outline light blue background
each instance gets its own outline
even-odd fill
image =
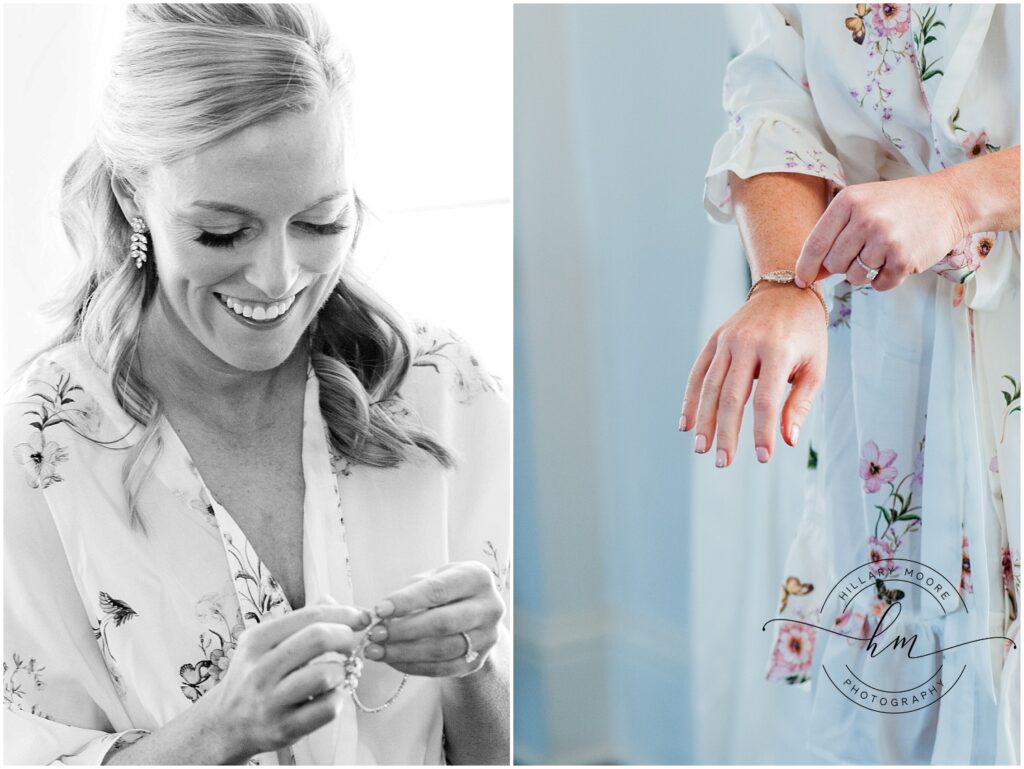
[[[731,49],[721,6],[530,6],[515,7],[515,374],[516,378],[515,567],[515,741],[517,762],[686,763],[694,759],[692,666],[688,604],[693,584],[688,562],[692,437],[677,432],[678,413],[688,371],[703,341],[698,338],[706,265],[713,258],[711,229],[702,207],[703,178],[711,148],[725,125],[720,86]]]

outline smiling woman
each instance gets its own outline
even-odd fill
[[[455,335],[426,325],[410,326],[354,275],[351,258],[364,220],[353,171],[350,62],[316,12],[300,5],[131,5],[124,42],[105,95],[96,136],[65,175],[60,214],[81,266],[59,339],[25,367],[9,394],[5,423],[5,759],[11,763],[207,763],[398,764],[507,762],[509,725],[507,632],[509,456],[507,405],[499,385]]]

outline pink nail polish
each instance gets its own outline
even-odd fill
[[[759,462],[763,464],[768,462],[769,458],[769,453],[766,447],[758,446],[756,449],[756,455]]]
[[[716,455],[716,461],[715,463],[716,467],[721,468],[725,467],[727,463],[727,454],[725,450],[719,449]]]
[[[687,418],[685,414],[680,416],[679,425],[679,430],[684,432],[688,430],[689,426]]]
[[[800,288],[804,288],[806,287],[806,283],[798,276],[797,275],[794,279],[794,283]]]
[[[698,434],[695,436],[694,449],[696,453],[703,453],[707,451],[708,447],[707,442],[707,438],[702,434]]]

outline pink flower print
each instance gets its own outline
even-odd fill
[[[768,673],[768,681],[788,680],[795,677],[799,678],[809,670],[812,664],[815,635],[815,629],[798,623],[788,622],[781,625],[773,652]]]
[[[1001,560],[1002,572],[1002,577],[1004,588],[1009,592],[1013,589],[1014,583],[1014,560],[1012,556],[1012,552],[1008,545],[1003,547]]]
[[[908,32],[910,25],[910,8],[908,4],[872,4],[872,24],[877,35],[889,37],[898,36]]]
[[[888,602],[880,598],[877,598],[871,602],[868,613],[869,621],[872,626],[881,620],[882,617],[888,609],[890,605]]]
[[[983,131],[979,134],[972,132],[968,132],[961,143],[962,146],[969,158],[977,157],[988,154],[988,139],[987,132]]]
[[[895,552],[888,542],[873,536],[868,539],[868,551],[869,561],[876,565],[871,569],[873,573],[886,575],[892,572],[895,567],[893,560]]]
[[[993,238],[987,235],[983,235],[978,237],[974,244],[973,252],[977,259],[976,266],[980,266],[980,262],[986,258],[992,250],[993,244]]]
[[[864,490],[868,493],[877,493],[883,483],[890,482],[896,478],[898,471],[893,464],[897,457],[896,452],[890,449],[880,451],[878,445],[873,441],[868,441],[863,447],[859,473],[864,482]]]
[[[969,555],[969,542],[966,534],[962,540],[962,567],[960,588],[962,593],[973,593],[973,587],[971,577],[971,565]]]
[[[965,286],[961,283],[954,286],[953,308],[958,308],[961,304],[963,300],[965,290]]]
[[[915,457],[914,470],[911,482],[912,489],[919,490],[923,484],[924,460],[924,455],[923,451],[919,451]]]
[[[64,480],[56,471],[57,464],[67,460],[68,454],[66,450],[54,441],[46,441],[41,431],[36,433],[25,443],[17,445],[13,450],[15,459],[23,466],[28,484],[31,488],[40,489],[46,489],[54,483]]]
[[[943,261],[953,268],[960,269],[967,265],[969,259],[969,255],[970,238],[968,237],[958,243],[946,256]]]

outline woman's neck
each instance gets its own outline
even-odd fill
[[[283,395],[304,387],[309,355],[303,338],[282,365],[266,371],[246,371],[232,367],[216,356],[197,339],[167,306],[159,290],[144,319],[140,342],[139,358],[143,374],[148,385],[155,393],[163,411],[170,414],[182,408],[212,424],[220,424],[238,429],[248,426],[257,427],[280,408]]]

